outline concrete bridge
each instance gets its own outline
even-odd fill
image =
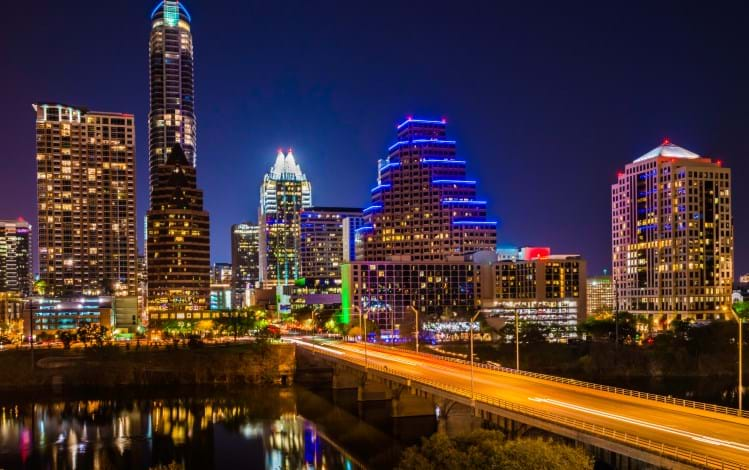
[[[692,468],[749,469],[749,415],[742,416],[734,409],[549,376],[481,365],[472,370],[465,361],[450,360],[432,355],[372,345],[365,347],[359,343],[331,342],[316,344],[306,341],[293,341],[297,343],[298,374],[325,373],[333,388],[356,388],[359,401],[390,400],[393,418],[424,415],[437,416],[439,429],[450,434],[489,424],[514,437],[539,430],[559,436],[586,447],[600,459],[618,468]]]

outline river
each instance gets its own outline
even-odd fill
[[[120,390],[99,393],[0,397],[0,468],[99,469],[294,469],[317,468],[353,470],[359,468],[393,468],[403,448],[434,432],[437,424],[432,417],[392,420],[388,403],[357,404],[355,391],[312,391],[299,387],[248,387],[227,389]]]

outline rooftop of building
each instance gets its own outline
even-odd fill
[[[151,20],[155,19],[159,14],[164,12],[165,6],[174,5],[179,8],[180,16],[187,20],[189,22],[193,22],[190,14],[183,4],[178,0],[168,0],[166,1],[162,0],[156,5],[152,11],[150,16]]]
[[[300,165],[296,163],[295,158],[291,149],[290,148],[285,156],[281,149],[279,148],[275,162],[266,177],[272,180],[301,181],[306,181],[307,179],[305,174],[301,170]]]
[[[666,138],[661,145],[653,149],[635,160],[634,163],[637,163],[651,159],[661,157],[669,158],[692,159],[696,159],[703,158],[699,155],[672,143]]]
[[[316,212],[339,213],[352,213],[361,214],[363,210],[362,208],[347,207],[331,206],[315,206],[308,208],[304,209],[304,212],[309,213]]]

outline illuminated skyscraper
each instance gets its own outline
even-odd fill
[[[388,150],[388,157],[379,161],[377,185],[371,191],[372,205],[364,210],[366,224],[357,230],[357,260],[409,259],[413,261],[433,261],[444,260],[451,256],[486,250],[494,251],[496,243],[496,222],[487,220],[485,201],[476,200],[476,181],[466,180],[466,161],[456,158],[456,141],[446,140],[446,125],[444,121],[428,121],[409,118],[397,127],[397,141]]]
[[[47,295],[137,295],[137,254],[135,228],[135,134],[133,114],[92,112],[62,104],[35,104],[37,143],[36,150],[37,180],[39,269],[41,279],[47,283]]]
[[[32,245],[31,224],[20,218],[16,220],[0,220],[0,292],[12,292],[26,296],[31,295],[32,285]]]
[[[703,157],[667,141],[626,166],[612,187],[612,239],[613,281],[618,309],[635,314],[648,315],[657,327],[664,328],[674,319],[710,320],[723,315],[722,308],[730,303],[733,277],[733,229],[731,209],[731,172],[719,162]]]
[[[196,162],[196,127],[194,99],[193,47],[191,29],[191,17],[184,5],[178,0],[166,0],[158,3],[151,13],[152,24],[149,44],[150,74],[149,150],[150,187],[152,192],[158,164],[166,161],[166,156],[176,142],[180,144],[189,163],[194,166]]]
[[[607,275],[602,275],[587,278],[587,316],[605,313],[610,313],[614,312],[615,300],[611,276]]]
[[[300,275],[301,235],[301,216],[302,210],[311,206],[311,185],[295,160],[291,150],[285,155],[279,151],[275,162],[269,173],[265,175],[261,188],[259,216],[260,224],[260,279],[266,286],[289,285]]]
[[[150,320],[180,319],[185,318],[185,312],[193,312],[207,309],[210,292],[210,273],[209,214],[203,210],[203,192],[197,188],[195,168],[190,164],[179,145],[175,143],[166,162],[158,165],[151,198],[151,207],[147,215],[147,233],[148,307]]]
[[[248,292],[255,288],[259,278],[259,225],[249,222],[232,225],[231,232],[232,268],[232,283],[234,304],[238,306],[248,304]]]
[[[302,215],[301,236],[301,275],[309,281],[316,280],[333,285],[340,285],[341,274],[340,266],[344,259],[344,251],[347,244],[344,239],[344,224],[347,219],[352,220],[361,219],[362,213],[360,208],[313,207],[303,211]]]

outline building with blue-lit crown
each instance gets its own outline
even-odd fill
[[[373,261],[393,260],[436,261],[480,251],[495,251],[497,222],[487,219],[486,202],[476,199],[476,181],[466,179],[466,161],[456,157],[456,141],[446,140],[446,123],[442,121],[430,121],[409,118],[397,127],[397,141],[389,148],[387,157],[379,161],[377,185],[371,189],[371,204],[364,212],[365,224],[357,230],[357,259]]]
[[[149,122],[149,164],[151,193],[157,176],[157,166],[165,162],[174,145],[179,143],[190,165],[196,166],[196,131],[193,45],[191,29],[192,17],[180,0],[165,0],[159,2],[152,11],[150,17],[152,23],[149,44],[150,109],[148,118]]]

